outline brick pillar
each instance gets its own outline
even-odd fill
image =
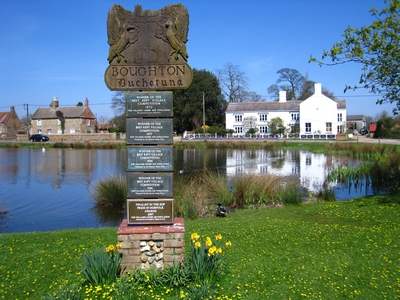
[[[154,266],[155,268],[160,269],[171,266],[175,262],[183,261],[185,250],[185,235],[184,222],[183,218],[174,218],[174,224],[170,225],[140,225],[128,226],[126,218],[123,220],[117,232],[118,242],[123,245],[119,250],[122,255],[121,269],[124,274],[135,267],[139,267],[143,269],[148,269]]]

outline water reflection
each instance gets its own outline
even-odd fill
[[[0,149],[0,233],[9,232],[34,231],[47,231],[59,229],[110,226],[119,225],[124,213],[96,207],[90,196],[90,191],[99,179],[107,177],[113,174],[124,174],[127,162],[125,150],[67,149],[48,149],[44,152],[40,149]],[[303,187],[313,191],[323,183],[328,170],[338,165],[346,165],[354,162],[347,159],[295,150],[285,150],[277,149],[269,151],[263,150],[207,149],[175,149],[174,154],[174,167],[176,172],[185,173],[197,172],[205,169],[218,170],[230,178],[239,174],[270,174],[295,177]],[[344,187],[345,193],[337,199],[355,197],[354,191],[349,194],[348,187]]]

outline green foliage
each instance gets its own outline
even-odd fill
[[[110,284],[115,282],[118,276],[120,271],[120,267],[121,257],[117,250],[119,246],[109,245],[111,246],[95,249],[91,252],[86,252],[82,254],[82,264],[81,273],[83,276],[86,283],[93,286],[98,286]]]
[[[179,133],[182,133],[186,130],[200,129],[203,124],[203,94],[204,92],[205,116],[206,124],[210,126],[218,126],[224,124],[225,116],[226,102],[221,95],[221,91],[217,77],[209,71],[193,69],[193,80],[189,88],[184,90],[174,90],[173,100],[174,104],[174,130]]]
[[[222,247],[222,236],[219,234],[215,237],[215,242],[208,236],[201,240],[199,235],[196,233],[191,234],[191,248],[187,264],[187,267],[194,279],[194,283],[203,286],[210,286],[216,283],[220,277],[224,274],[224,270],[226,266],[226,258],[225,251]],[[226,248],[232,245],[228,241],[225,246]]]
[[[394,115],[400,112],[400,53],[399,49],[400,41],[400,3],[395,0],[384,0],[388,4],[380,13],[374,8],[371,9],[371,15],[375,17],[375,21],[371,24],[360,29],[349,27],[343,33],[344,40],[336,43],[329,51],[323,51],[322,60],[328,57],[332,59],[332,63],[324,63],[313,57],[310,58],[310,62],[317,62],[321,65],[336,65],[351,62],[362,64],[362,72],[359,82],[360,86],[346,86],[345,91],[349,89],[365,88],[378,95],[382,95],[377,104],[398,102],[393,110]]]
[[[283,203],[291,205],[298,205],[302,203],[303,201],[303,196],[299,190],[299,188],[297,184],[293,182],[289,182],[285,184],[281,186],[280,185],[278,196],[279,194],[279,198],[282,202]]]
[[[275,117],[277,118],[273,118],[268,122],[268,126],[273,134],[274,135],[282,134],[285,132],[285,128],[283,120],[279,117]]]
[[[91,193],[92,198],[95,200],[98,205],[105,207],[122,208],[125,206],[126,198],[126,180],[124,176],[120,175],[112,175],[107,178],[101,179],[96,183]]]

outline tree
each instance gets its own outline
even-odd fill
[[[267,90],[269,93],[279,97],[279,90],[283,90],[287,92],[287,100],[296,100],[302,89],[303,85],[305,81],[305,76],[301,75],[299,71],[295,69],[284,68],[277,71],[277,74],[279,74],[279,78],[277,79],[276,84],[270,86]],[[281,83],[286,83],[282,85],[277,85]]]
[[[32,114],[27,115],[29,116],[24,116],[20,119],[22,123],[25,127],[30,127],[31,125]]]
[[[285,132],[285,128],[283,120],[279,117],[275,117],[277,118],[272,118],[271,121],[268,122],[268,125],[273,135],[279,135],[284,133]]]
[[[225,116],[224,114],[228,103],[225,101],[220,88],[218,78],[210,71],[193,69],[193,79],[189,88],[185,90],[174,90],[174,130],[179,133],[182,133],[187,130],[200,129],[203,124],[203,100],[204,98],[205,118],[206,126],[220,126],[224,124]]]
[[[116,91],[113,96],[111,100],[111,109],[118,115],[125,113],[125,105],[126,107],[125,100],[125,91]]]
[[[393,114],[398,114],[400,111],[400,64],[399,60],[400,56],[400,2],[396,0],[384,0],[388,5],[379,12],[376,8],[372,8],[370,12],[376,19],[371,25],[365,26],[360,29],[353,28],[349,26],[343,33],[344,40],[340,42],[335,43],[329,51],[324,51],[320,61],[311,56],[309,62],[318,62],[320,66],[325,65],[330,66],[348,63],[357,63],[362,65],[362,73],[359,80],[359,85],[346,85],[344,91],[351,89],[366,88],[372,93],[380,95],[377,104],[396,102],[396,106],[393,110]],[[324,63],[322,60],[330,56],[332,63]]]
[[[243,118],[243,128],[247,135],[248,134],[254,134],[258,131],[257,124],[257,117],[253,116],[247,116]]]
[[[217,75],[222,91],[227,98],[229,102],[244,102],[245,100],[244,95],[247,89],[248,84],[247,79],[244,73],[240,71],[239,66],[233,64],[229,62],[221,69],[217,69]]]
[[[83,103],[79,101],[76,106],[83,106]]]

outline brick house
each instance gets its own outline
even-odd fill
[[[14,108],[14,106],[11,106],[9,112],[0,112],[0,136],[3,137],[15,137],[18,133],[26,130],[26,128],[21,121],[18,116]]]
[[[86,98],[84,106],[70,106],[60,107],[59,104],[58,97],[55,97],[51,103],[49,108],[38,108],[32,117],[31,126],[31,134],[40,133],[49,135],[52,134],[61,134],[90,133],[96,133],[96,123],[95,116],[89,107],[89,100]]]

